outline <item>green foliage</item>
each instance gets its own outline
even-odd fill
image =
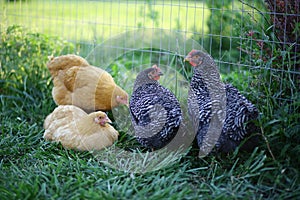
[[[297,58],[300,54],[294,52],[294,45],[283,45],[274,34],[272,28],[267,26],[263,27],[260,23],[255,26],[253,24],[252,27],[248,26],[248,30],[241,36],[245,39],[240,42],[240,49],[242,53],[242,62],[246,65],[252,66],[252,79],[257,81],[253,81],[253,87],[256,88],[256,102],[262,114],[261,121],[262,127],[267,137],[275,154],[278,159],[285,159],[289,165],[298,166],[300,162],[299,155],[300,151],[299,144],[300,140],[298,134],[300,130],[299,122],[300,123],[299,82],[300,75],[298,69],[300,62]]]
[[[206,2],[207,6],[210,11],[210,16],[207,21],[207,25],[209,29],[209,35],[204,38],[204,46],[207,51],[216,59],[220,60],[234,63],[238,62],[239,55],[239,51],[237,47],[239,46],[240,37],[243,32],[245,27],[253,22],[252,20],[263,21],[261,16],[256,14],[251,15],[253,18],[249,17],[249,13],[248,13],[251,8],[237,0],[223,0],[221,1],[211,0]],[[257,8],[263,8],[263,2],[258,0],[254,0],[256,1],[251,1],[251,5]],[[243,12],[246,8],[247,12]]]
[[[0,44],[0,62],[1,70],[0,74],[1,80],[1,108],[3,116],[14,113],[14,116],[18,116],[19,112],[24,112],[27,120],[31,120],[36,121],[31,116],[33,112],[36,112],[36,108],[48,110],[47,106],[42,105],[48,105],[52,102],[51,98],[50,75],[46,67],[48,56],[60,54],[69,51],[73,49],[72,45],[64,41],[57,38],[52,38],[43,34],[30,32],[22,27],[13,25],[6,28],[2,28]],[[12,108],[10,109],[5,109],[6,105]]]

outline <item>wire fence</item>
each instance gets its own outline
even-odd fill
[[[248,72],[260,70],[256,76],[260,85],[265,84],[269,87],[275,87],[278,92],[276,99],[293,99],[299,88],[299,28],[299,9],[300,1],[277,0],[261,1],[257,0],[245,1],[239,0],[231,1],[227,0],[217,1],[213,0],[207,1],[187,1],[175,0],[169,1],[161,0],[135,1],[125,0],[87,1],[71,0],[59,1],[41,0],[37,1],[33,0],[15,1],[1,1],[1,23],[8,25],[13,24],[20,24],[43,33],[61,37],[75,44],[75,53],[88,57],[100,45],[102,50],[107,52],[103,54],[102,59],[109,58],[113,59],[123,53],[137,50],[141,51],[160,54],[155,61],[162,62],[161,55],[170,50],[170,55],[185,56],[190,48],[201,46],[214,57],[222,73],[226,74],[225,79],[229,81],[234,81],[235,72],[247,82],[242,90],[246,93],[251,91],[251,86],[255,87],[255,83]],[[261,81],[262,77],[261,73],[269,73],[268,80]],[[172,57],[168,57],[167,65],[174,61]],[[133,54],[131,60],[140,58]],[[145,35],[139,36],[141,29]],[[196,43],[188,43],[191,38]],[[180,34],[181,41],[177,40]],[[287,86],[286,81],[291,81]],[[275,80],[279,84],[274,84]],[[175,38],[174,33],[178,34]]]

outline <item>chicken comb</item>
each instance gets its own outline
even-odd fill
[[[157,65],[156,64],[152,66],[152,68],[159,69]]]
[[[192,49],[189,54],[192,54],[196,52],[197,50],[196,49]]]

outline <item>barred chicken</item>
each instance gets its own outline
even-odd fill
[[[178,101],[173,93],[158,83],[159,79],[162,74],[161,69],[155,65],[152,67],[141,71],[136,78],[134,85],[133,93],[130,100],[130,111],[132,122],[134,128],[137,141],[145,147],[153,151],[161,148],[168,144],[175,136],[178,130],[182,120],[182,114],[179,102]]]
[[[92,66],[84,59],[79,56],[73,55],[63,55],[55,58],[51,57],[47,65],[53,79],[54,86],[52,91],[52,95],[57,105],[74,105],[79,107],[88,112],[92,112],[97,110],[106,111],[111,109],[119,105],[123,104],[128,106],[128,94],[120,87],[115,83],[111,75],[107,72],[97,67]]]
[[[229,84],[223,84],[220,79],[220,75],[211,56],[199,50],[192,50],[185,58],[194,68],[194,72],[191,80],[188,101],[189,113],[193,121],[194,127],[197,132],[197,141],[199,148],[212,148],[213,144],[217,152],[228,152],[232,151],[242,143],[241,150],[251,151],[254,147],[258,145],[259,137],[259,130],[254,122],[258,117],[259,113],[257,108],[239,92],[236,88]],[[215,138],[212,138],[215,133],[208,135],[209,129],[217,129],[216,126],[220,126],[220,134],[218,134],[214,144],[211,141]],[[213,118],[216,123],[212,124]],[[204,138],[210,138],[211,140]]]
[[[54,111],[45,118],[44,125],[45,130],[43,138],[47,140],[59,142],[67,149],[73,149],[82,151],[99,150],[107,147],[112,145],[118,138],[118,133],[109,123],[111,122],[105,113],[101,111],[95,112],[88,114],[81,109],[75,106],[71,105],[61,105],[56,107]]]

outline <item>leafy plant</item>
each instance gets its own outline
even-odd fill
[[[209,29],[209,33],[204,39],[204,47],[214,58],[218,59],[222,59],[223,61],[237,63],[239,56],[238,43],[240,40],[240,36],[243,31],[244,26],[251,21],[248,11],[246,12],[245,4],[238,1],[224,0],[220,1],[206,1],[207,6],[210,11],[210,17],[208,18],[207,25]],[[257,7],[262,7],[261,1],[256,0],[251,3]],[[261,17],[262,16],[256,15],[252,17],[255,17],[259,22]]]
[[[298,58],[300,54],[295,51],[295,44],[288,43],[281,41],[282,36],[285,32],[287,27],[279,26],[272,16],[264,16],[272,21],[266,24],[273,24],[270,26],[264,26],[260,23],[250,28],[241,36],[245,39],[240,43],[240,47],[244,64],[252,67],[253,76],[256,80],[253,87],[257,89],[257,103],[262,113],[261,122],[264,132],[269,139],[271,147],[275,153],[275,157],[279,158],[288,157],[289,163],[293,166],[297,166],[300,160],[297,155],[300,153],[299,142],[299,138],[295,133],[300,131],[299,127],[300,117],[298,113],[300,112],[299,93],[299,72],[297,72],[300,63]],[[297,33],[288,32],[290,38],[296,38]],[[294,23],[294,17],[288,19],[290,23]],[[277,7],[284,1],[276,1]],[[273,27],[278,27],[274,35]],[[274,7],[268,5],[269,8],[274,9]],[[278,10],[271,10],[272,13]],[[284,2],[289,5],[288,1]]]
[[[14,25],[6,28],[2,28],[0,44],[0,64],[1,68],[0,75],[1,79],[0,83],[1,87],[1,104],[2,116],[13,114],[17,117],[19,112],[24,112],[27,120],[31,121],[31,113],[36,111],[36,106],[49,111],[49,108],[42,105],[52,103],[51,96],[50,75],[46,67],[48,56],[52,55],[61,54],[68,51],[72,51],[73,47],[71,44],[55,37],[51,37],[38,33],[31,32],[20,26]],[[5,109],[5,107],[10,107],[13,109],[9,110]]]

